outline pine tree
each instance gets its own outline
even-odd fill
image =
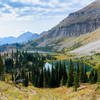
[[[43,72],[43,67],[42,70],[40,74],[41,75],[37,75],[37,80],[36,78],[37,82],[36,85],[40,87],[38,88],[43,88],[43,80],[44,82],[43,75],[44,75]]]
[[[100,86],[100,66],[99,64],[97,72],[98,76],[97,81]]]
[[[0,74],[1,76],[4,72],[4,66],[3,61],[1,57],[1,54],[0,56]]]
[[[34,83],[35,80],[34,75],[35,77],[33,69],[31,75],[32,76],[31,78],[31,82],[34,86],[35,81]]]
[[[74,78],[74,90],[77,91],[77,88],[80,86],[79,81],[79,74],[76,72],[75,71]]]
[[[62,79],[62,73],[63,69],[62,71],[62,65],[61,60],[58,64],[57,62],[59,68],[59,72],[58,73],[59,77],[59,81],[63,80]]]
[[[56,84],[55,79],[56,81],[55,77],[55,73],[54,64],[52,64],[51,76],[50,85],[53,89],[54,88]]]
[[[12,49],[12,60],[14,58],[14,54]]]
[[[67,81],[67,77],[68,79],[67,75],[66,64],[64,61],[63,70],[63,77],[62,75],[63,81],[62,80],[63,83],[61,84],[66,85]]]
[[[47,80],[48,82],[47,77],[47,72],[45,68],[44,67],[43,74],[43,87],[47,87],[47,82],[48,84]]]
[[[80,82],[82,83],[86,83],[88,79],[86,72],[86,68],[84,64],[82,63],[80,67]]]
[[[88,82],[88,78],[86,70],[86,67],[84,65],[84,83]]]
[[[12,81],[14,81],[14,76],[12,72]]]
[[[94,71],[93,69],[90,73],[89,80],[89,81],[92,85],[94,82]]]
[[[97,69],[95,69],[94,76],[94,82],[97,83],[98,76],[97,73]]]
[[[77,64],[77,69],[76,70],[79,77],[80,73],[79,62]]]
[[[28,76],[26,73],[23,83],[23,84],[26,88],[27,87],[29,83]]]
[[[74,78],[74,66],[72,60],[70,60],[69,68],[68,73],[68,83],[67,81],[68,85],[66,86],[70,87],[73,86]]]
[[[58,87],[60,86],[60,71],[62,70],[59,70],[60,68],[58,61],[55,67],[55,80],[56,84],[55,82],[57,88]]]
[[[90,74],[89,79],[90,83],[93,84],[97,82],[97,70],[95,69],[93,69]]]
[[[50,87],[50,76],[51,78],[50,74],[50,70],[48,66],[48,69],[44,69],[44,80],[43,83],[44,81],[43,85],[44,83],[44,87]]]

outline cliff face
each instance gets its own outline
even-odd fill
[[[97,19],[88,19],[83,22],[78,22],[70,25],[66,27],[67,26],[61,26],[61,28],[57,31],[63,35],[61,36],[67,37],[74,36],[78,36],[85,33],[91,32],[100,27],[100,18],[95,18]]]
[[[79,35],[94,31],[95,30],[100,27],[100,1],[98,0],[95,1],[86,7],[76,12],[69,14],[70,15],[66,18],[56,26],[47,32],[47,34],[46,34],[42,37],[35,41],[39,44],[38,47],[45,46],[53,43],[53,41],[58,39],[62,39],[74,36],[79,36]]]

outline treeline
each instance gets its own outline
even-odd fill
[[[94,84],[98,82],[99,84],[100,80],[100,68],[97,69],[99,70],[93,69],[91,71],[89,75],[87,72],[86,67],[84,63],[77,63],[77,65],[76,67],[71,59],[69,62],[68,69],[66,66],[66,61],[60,61],[56,63],[52,63],[52,66],[45,67],[46,60],[55,60],[55,58],[49,55],[41,55],[37,53],[35,54],[24,52],[20,52],[17,50],[16,54],[15,52],[14,54],[12,50],[12,52],[11,56],[7,56],[5,60],[5,73],[10,74],[12,77],[12,81],[16,84],[21,83],[25,86],[27,87],[30,84],[28,83],[32,83],[35,87],[42,88],[54,88],[62,86],[72,87],[73,86],[75,91],[76,91],[78,87],[79,87],[81,83],[89,83]],[[3,63],[0,56],[0,73],[3,72],[2,68],[4,68]]]

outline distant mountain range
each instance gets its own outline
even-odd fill
[[[45,32],[41,33],[40,35],[36,33],[26,32],[24,33],[16,38],[17,37],[8,37],[0,38],[0,45],[8,44],[21,43],[26,43],[26,42],[34,40],[39,37],[43,35]]]

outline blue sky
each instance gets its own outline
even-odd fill
[[[95,0],[0,0],[0,37],[17,36],[18,36],[24,32],[29,31],[35,33],[41,33],[42,31],[46,31],[48,30],[59,23],[62,20],[66,17],[67,17],[69,13],[76,11],[84,7],[93,1]]]

